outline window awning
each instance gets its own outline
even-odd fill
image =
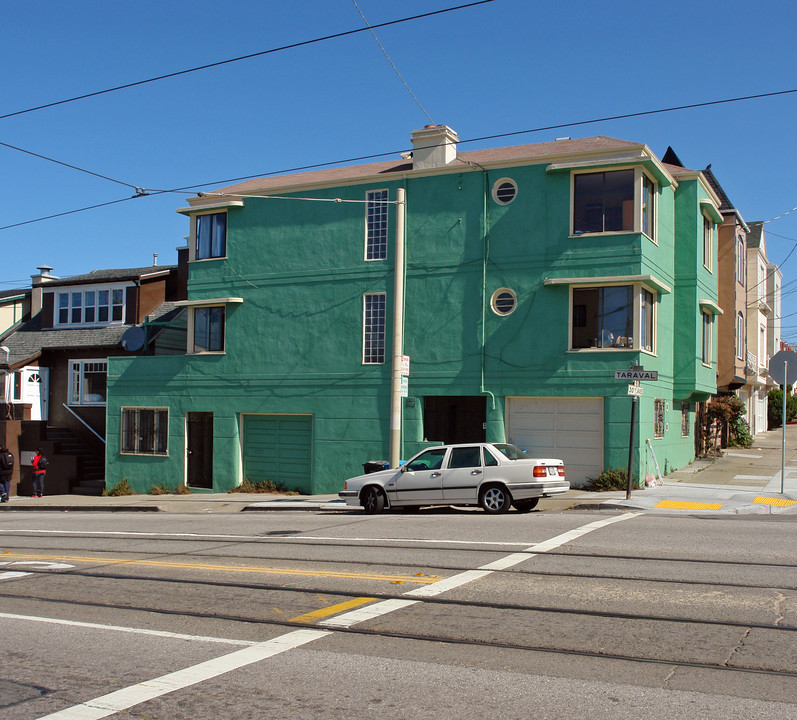
[[[214,306],[230,304],[238,304],[243,303],[243,298],[239,297],[222,297],[220,298],[197,299],[178,301],[174,302],[173,304],[180,307],[191,307]]]
[[[610,169],[620,166],[642,166],[651,173],[660,187],[670,187],[673,183],[673,178],[655,157],[645,152],[641,151],[637,153],[625,153],[587,160],[555,163],[549,164],[546,168],[546,172],[559,172],[594,169],[598,171],[602,169]]]
[[[670,294],[672,291],[670,287],[653,276],[648,274],[633,275],[596,276],[582,277],[568,277],[546,278],[543,285],[571,285],[575,286],[594,285],[599,286],[638,283],[651,287],[661,294]]]
[[[222,200],[193,205],[189,207],[178,208],[176,212],[180,214],[188,215],[206,212],[217,209],[224,209],[234,207],[244,207],[244,201],[239,199],[229,199],[227,200]]]
[[[724,314],[723,310],[713,301],[708,299],[702,299],[698,301],[701,310],[709,313],[715,316],[722,315]]]
[[[700,204],[701,209],[715,224],[722,224],[724,219],[715,204],[710,199],[701,199]]]

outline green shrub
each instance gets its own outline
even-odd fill
[[[103,495],[108,496],[124,496],[137,494],[130,486],[128,479],[126,478],[117,483],[110,489],[106,489],[103,491]]]
[[[780,389],[774,389],[769,391],[768,396],[768,429],[774,429],[782,426],[783,402],[783,391]],[[793,421],[797,415],[797,398],[789,393],[786,400],[787,422]]]
[[[245,478],[242,484],[229,491],[231,493],[276,493],[290,495],[299,495],[300,493],[296,491],[287,489],[280,483],[275,483],[271,480],[267,480],[251,482],[248,478]]]
[[[588,489],[597,492],[627,490],[627,478],[628,476],[626,468],[618,468],[616,469],[608,468],[601,473],[597,478],[588,478],[589,482]],[[639,489],[641,486],[639,479],[633,480],[633,487]]]

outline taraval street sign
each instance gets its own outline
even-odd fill
[[[614,370],[614,380],[635,381],[658,381],[658,371],[650,371],[634,369],[629,369],[625,370]]]

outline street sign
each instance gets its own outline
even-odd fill
[[[771,357],[768,368],[770,376],[780,385],[794,385],[797,380],[797,353],[790,350],[782,350]]]
[[[643,386],[634,384],[628,384],[628,396],[641,397],[643,394]]]
[[[408,379],[406,376],[402,376],[401,379],[400,397],[408,397]]]
[[[658,381],[658,371],[647,371],[643,369],[628,369],[624,370],[614,370],[614,380],[637,381]]]
[[[403,376],[408,376],[410,373],[410,357],[406,355],[402,355],[401,357],[400,374]]]

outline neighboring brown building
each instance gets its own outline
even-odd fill
[[[104,459],[107,357],[120,355],[185,353],[185,335],[180,336],[180,317],[186,311],[174,303],[186,298],[185,277],[178,265],[154,266],[140,268],[93,271],[84,275],[59,278],[51,274],[52,268],[43,265],[32,279],[30,319],[0,337],[0,344],[4,349],[0,359],[2,398],[0,405],[6,435],[17,433],[16,443],[21,473],[17,494],[25,494],[30,480],[29,455],[40,446],[49,458],[46,493],[99,492],[104,488]],[[181,265],[187,258],[187,249],[179,251]]]
[[[718,302],[723,311],[718,322],[718,356],[717,387],[718,393],[733,392],[743,387],[746,383],[747,361],[747,307],[746,266],[748,227],[741,214],[733,205],[708,165],[703,173],[721,201],[720,211],[724,219],[718,230]]]

